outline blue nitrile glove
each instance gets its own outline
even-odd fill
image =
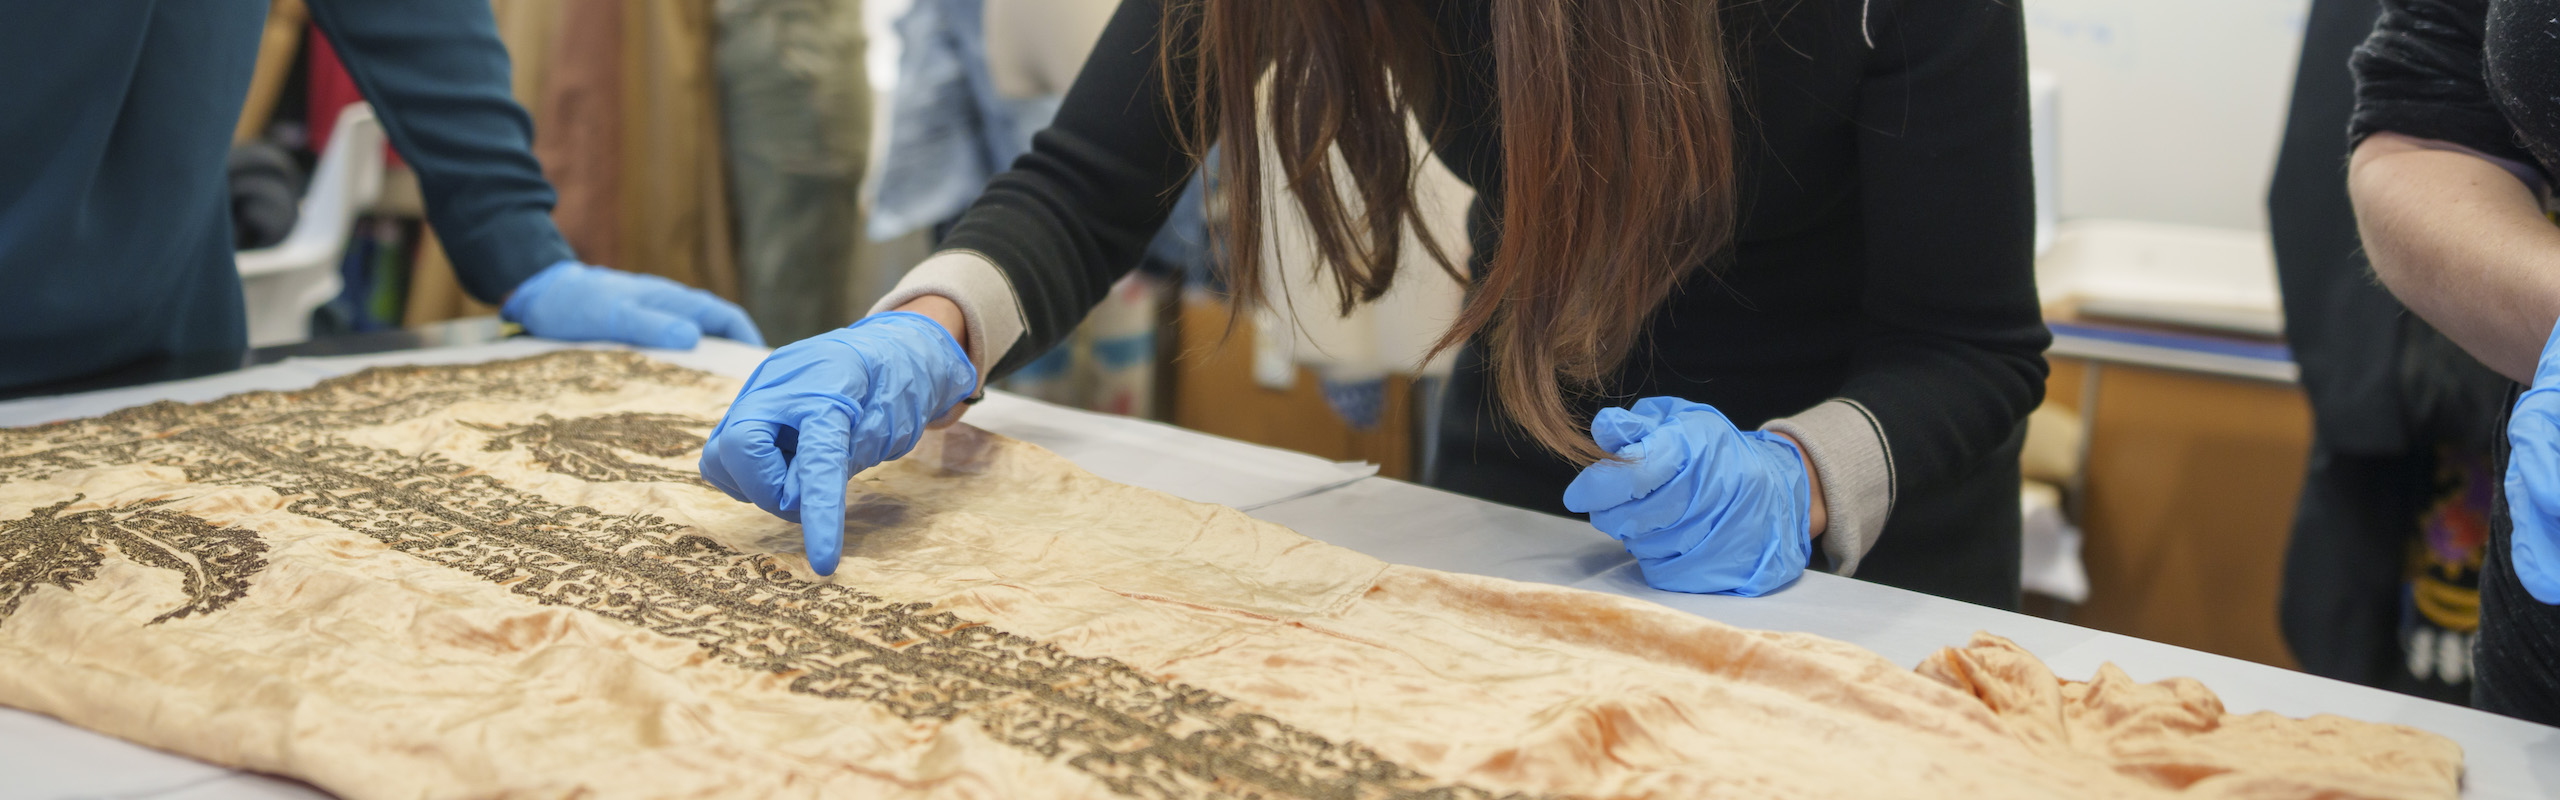
[[[927,426],[976,391],[978,372],[951,333],[928,317],[907,311],[868,316],[853,325],[781,347],[758,367],[705,444],[699,466],[704,478],[731,496],[802,525],[807,559],[818,575],[831,575],[841,555],[845,489],[853,473],[907,454]]]
[[[2556,330],[2542,351],[2531,388],[2519,398],[2508,427],[2510,454],[2504,485],[2512,524],[2510,555],[2521,584],[2537,601],[2560,606],[2560,330]]]
[[[533,336],[571,341],[602,340],[660,349],[691,349],[706,334],[758,346],[765,344],[753,322],[741,308],[711,293],[658,276],[636,274],[564,260],[543,270],[517,287],[501,308],[502,318],[519,323]]]
[[[1669,591],[1757,596],[1776,590],[1802,575],[1810,556],[1811,489],[1799,450],[1781,435],[1740,431],[1714,407],[1670,397],[1651,397],[1637,402],[1632,409],[1604,408],[1591,423],[1596,444],[1626,460],[1599,462],[1583,470],[1565,491],[1566,508],[1589,514],[1593,525],[1625,544],[1651,586]]]

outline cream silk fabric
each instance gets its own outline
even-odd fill
[[[347,797],[1510,797],[2452,797],[2461,751],[2435,734],[2344,719],[2225,714],[2212,693],[2189,680],[2137,685],[2110,668],[2089,684],[2058,680],[2030,654],[1988,635],[1908,671],[1857,647],[1805,635],[1743,630],[1621,597],[1388,565],[1242,515],[1095,478],[1047,451],[963,427],[857,479],[847,558],[831,581],[805,570],[795,526],[725,498],[692,474],[693,453],[736,383],[622,353],[572,351],[489,365],[377,369],[292,393],[253,393],[195,406],[163,403],[87,420],[0,432],[0,702],[219,764],[292,776]]]

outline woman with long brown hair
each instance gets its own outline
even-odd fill
[[[1460,350],[1439,451],[1441,486],[1506,503],[1581,513],[1627,545],[1656,587],[1757,595],[1791,582],[1815,557],[1836,571],[1993,606],[2015,605],[2018,567],[2017,451],[2023,417],[2040,401],[2047,340],[2034,292],[2022,22],[2016,3],[1977,0],[1125,0],[1049,129],[870,318],[778,351],[754,375],[704,450],[703,474],[733,495],[803,524],[812,566],[830,573],[839,554],[843,487],[850,472],[902,455],[931,420],[952,416],[978,388],[1048,350],[1132,266],[1209,143],[1222,143],[1218,169],[1230,210],[1220,244],[1237,301],[1260,299],[1263,181],[1279,181],[1304,212],[1343,309],[1378,297],[1396,280],[1450,279],[1396,272],[1405,230],[1419,230],[1407,116],[1421,121],[1435,156],[1477,189],[1465,272],[1449,262],[1457,243],[1420,240],[1451,276],[1472,276],[1471,296],[1440,346]]]

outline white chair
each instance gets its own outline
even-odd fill
[[[285,240],[273,247],[237,252],[236,261],[243,282],[250,346],[262,347],[303,342],[310,338],[311,313],[339,295],[344,287],[339,270],[359,216],[373,207],[383,190],[385,133],[368,104],[359,103],[346,108],[338,117],[299,209],[299,216]]]

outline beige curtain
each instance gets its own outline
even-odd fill
[[[621,100],[620,246],[616,258],[606,264],[633,271],[663,275],[735,299],[738,295],[735,247],[727,195],[727,177],[712,52],[712,13],[710,0],[652,0],[624,3],[619,0],[600,1],[622,5]]]
[[[591,263],[669,277],[735,299],[738,285],[717,96],[711,72],[711,0],[492,0],[498,24],[513,63],[513,93],[534,117],[536,154],[560,196],[554,217],[580,258]],[[495,312],[463,294],[440,247],[430,236],[415,265],[407,322],[413,324]]]

